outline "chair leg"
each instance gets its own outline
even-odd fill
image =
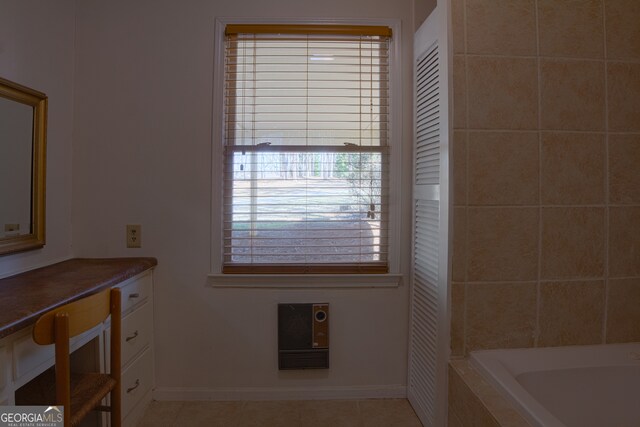
[[[55,362],[56,384],[56,405],[63,405],[64,413],[64,426],[70,426],[71,411],[70,398],[71,393],[70,388],[70,371],[69,348],[69,318],[67,313],[57,313],[54,321],[55,333]]]
[[[110,413],[111,427],[121,427],[121,407],[120,394],[119,389],[120,385],[119,383],[115,389],[111,391],[111,409]]]
[[[112,409],[111,413],[112,427],[120,427],[122,415],[121,402],[122,397],[121,392],[122,385],[121,378],[121,331],[122,327],[121,308],[121,290],[114,287],[111,291],[111,352],[110,356],[111,362],[111,376],[116,379],[116,384],[111,393],[111,405]]]

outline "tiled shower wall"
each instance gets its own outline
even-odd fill
[[[569,345],[633,341],[640,341],[640,0],[452,0],[454,43],[454,212],[452,310],[452,355],[464,355],[475,349]]]

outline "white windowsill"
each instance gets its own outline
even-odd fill
[[[293,274],[289,275],[267,274],[208,274],[208,285],[217,288],[294,288],[299,289],[322,288],[337,288],[341,289],[358,288],[396,288],[402,285],[402,274]]]

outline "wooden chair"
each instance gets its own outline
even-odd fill
[[[64,407],[64,427],[75,426],[92,410],[111,411],[111,427],[121,426],[121,290],[114,287],[55,309],[41,316],[37,321],[33,330],[33,338],[36,343],[42,345],[55,344],[55,380],[52,373],[41,376],[38,380],[27,386],[21,392],[23,404],[38,404],[49,405],[53,402]],[[111,314],[110,373],[70,373],[69,340],[103,322]],[[110,392],[110,407],[100,406],[101,401]],[[53,386],[51,382],[55,382],[55,392]],[[39,403],[34,401],[44,399]]]

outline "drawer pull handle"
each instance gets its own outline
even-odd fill
[[[131,293],[133,294],[129,294],[129,299],[133,299],[141,297],[139,293]]]
[[[126,337],[126,342],[128,342],[137,338],[138,336],[138,331],[136,330],[133,334],[133,335]]]
[[[140,385],[140,380],[138,379],[136,379],[135,385],[132,387],[127,389],[126,391],[127,393],[131,393],[133,390],[137,389]]]

